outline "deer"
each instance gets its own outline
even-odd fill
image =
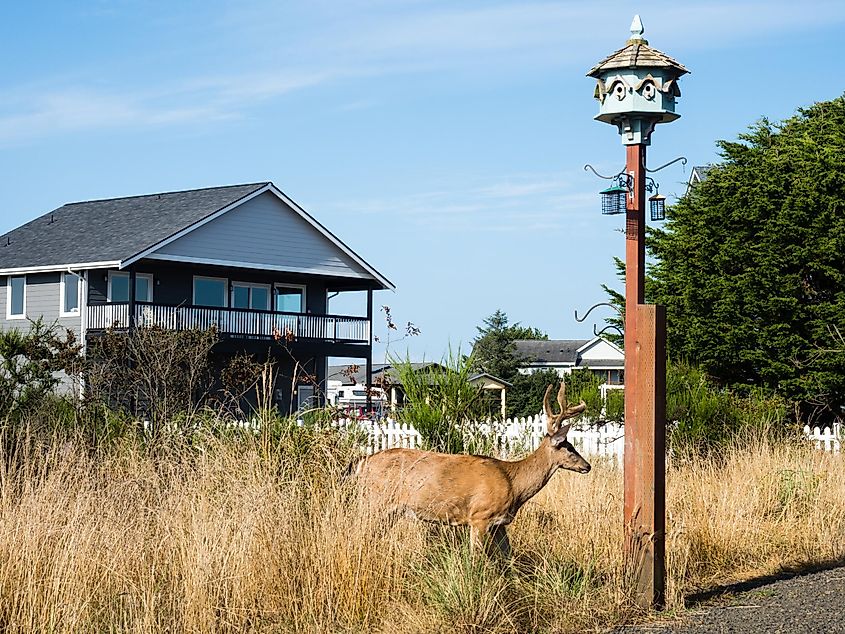
[[[522,506],[542,490],[557,470],[563,469],[585,474],[591,470],[591,466],[566,439],[572,423],[561,424],[586,410],[587,404],[567,405],[564,382],[562,380],[557,396],[560,412],[556,414],[552,411],[551,398],[553,383],[546,388],[543,401],[546,418],[546,434],[536,450],[521,460],[509,461],[486,456],[447,454],[408,448],[395,448],[381,451],[351,464],[347,472],[356,479],[362,500],[394,516],[404,514],[420,520],[459,526],[469,526],[471,551],[485,550],[489,553],[491,542],[505,558],[510,558],[511,550],[507,529]]]

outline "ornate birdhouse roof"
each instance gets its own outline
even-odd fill
[[[652,68],[666,68],[673,69],[678,77],[690,71],[671,57],[658,50],[648,46],[648,41],[642,37],[643,29],[639,16],[635,16],[631,29],[632,36],[626,43],[625,47],[613,53],[601,61],[588,72],[587,76],[598,78],[607,71],[621,69]]]

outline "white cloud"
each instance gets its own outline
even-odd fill
[[[327,201],[320,204],[322,210],[327,213],[334,209],[345,214],[353,213],[375,216],[375,222],[390,222],[398,219],[425,227],[451,231],[516,232],[556,231],[562,229],[562,219],[567,224],[586,221],[599,203],[595,193],[576,190],[565,175],[536,174],[509,177],[492,183],[482,183],[465,187],[446,188],[433,191],[402,194],[395,197],[363,200],[346,200],[334,203]]]
[[[112,62],[105,54],[100,68],[66,69],[74,79],[42,79],[39,86],[5,86],[0,109],[0,144],[19,143],[34,137],[81,130],[209,123],[242,116],[255,106],[288,94],[357,77],[367,77],[434,72],[446,74],[497,74],[503,76],[565,66],[582,70],[624,41],[632,10],[627,2],[483,2],[457,5],[437,2],[379,2],[325,3],[291,3],[263,2],[233,5],[228,13],[207,18],[197,15],[191,31],[194,38],[180,43],[179,57],[198,59],[187,76],[170,74],[152,90],[128,73],[107,70]],[[773,37],[845,22],[845,2],[815,1],[810,11],[805,4],[775,0],[721,1],[695,4],[660,1],[641,8],[648,38],[683,61],[685,52],[723,47],[757,38],[771,43]],[[516,196],[530,193],[517,184],[501,184]],[[366,102],[353,101],[336,108],[366,107]],[[477,192],[482,197],[497,192]],[[179,21],[170,27],[178,32]]]

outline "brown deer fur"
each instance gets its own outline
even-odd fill
[[[389,449],[360,460],[353,469],[365,500],[394,512],[403,512],[422,520],[469,526],[473,549],[491,540],[506,556],[510,550],[506,529],[522,506],[545,486],[554,473],[561,468],[587,474],[591,467],[566,439],[570,424],[561,427],[562,421],[573,417],[587,409],[584,402],[574,406],[566,406],[565,387],[562,381],[557,398],[562,412],[553,414],[550,402],[553,386],[549,385],[544,396],[544,408],[547,419],[547,433],[536,450],[521,461],[506,461],[484,456],[446,454],[412,449]]]

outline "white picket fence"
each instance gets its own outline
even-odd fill
[[[533,417],[509,419],[504,422],[487,421],[473,424],[468,427],[476,434],[489,439],[489,445],[503,456],[536,449],[546,434],[545,416],[540,414]],[[381,421],[342,419],[332,422],[333,426],[340,429],[356,430],[364,436],[363,448],[368,455],[384,449],[401,447],[418,448],[422,443],[421,434],[411,426],[389,418]],[[624,426],[617,423],[595,425],[580,423],[570,430],[568,438],[581,454],[591,457],[605,457],[621,463],[624,452]],[[820,450],[835,453],[841,452],[844,439],[842,425],[836,422],[832,428],[804,427],[804,436]]]
[[[842,450],[843,436],[842,424],[837,422],[832,427],[826,427],[822,430],[820,427],[816,426],[811,429],[808,425],[804,427],[804,435],[815,444],[816,448],[824,451],[838,454]]]
[[[545,416],[541,414],[533,417],[508,419],[504,422],[486,421],[467,425],[474,437],[488,440],[488,445],[502,456],[536,449],[546,434]],[[356,430],[364,435],[363,449],[369,454],[385,449],[398,447],[419,448],[423,442],[418,431],[411,426],[389,418],[381,421],[342,419],[335,421],[332,425],[340,429]],[[624,449],[624,427],[618,424],[604,424],[596,427],[583,423],[570,429],[568,439],[582,455],[593,457],[606,457],[621,461]]]

